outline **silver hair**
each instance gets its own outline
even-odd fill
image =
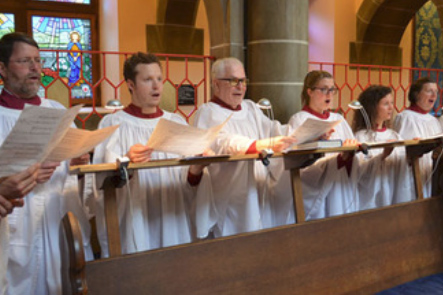
[[[238,59],[234,57],[226,57],[228,58],[223,58],[216,60],[212,66],[211,72],[212,78],[213,79],[221,78],[225,74],[226,68],[230,65],[238,64],[239,65],[243,66],[243,63]]]

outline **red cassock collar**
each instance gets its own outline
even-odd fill
[[[4,88],[0,94],[0,106],[17,110],[23,110],[25,103],[34,105],[39,106],[42,102],[41,98],[37,95],[29,99],[23,99],[19,98]]]
[[[310,107],[306,105],[304,106],[303,106],[302,110],[307,112],[321,119],[328,119],[330,115],[330,112],[328,111],[322,112],[324,113],[319,113],[310,108]]]
[[[421,114],[427,114],[429,113],[418,106],[419,105],[413,104],[415,105],[412,105],[407,109]]]
[[[231,106],[227,104],[219,98],[215,96],[213,96],[210,102],[217,104],[222,107],[233,111],[239,111],[243,108],[241,108],[241,104],[236,107],[237,108],[232,108]]]
[[[141,108],[131,103],[125,108],[122,110],[129,114],[136,117],[146,119],[152,119],[160,117],[165,113],[157,106],[156,111],[155,113],[147,114],[143,113]]]

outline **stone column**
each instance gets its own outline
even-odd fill
[[[229,57],[235,57],[244,62],[244,22],[243,18],[244,12],[243,8],[244,4],[243,0],[227,1],[229,0],[204,0],[206,10],[208,19],[208,23],[210,31],[211,47],[210,54],[218,59],[218,58]]]
[[[303,86],[303,81],[308,69],[308,12],[309,4],[308,0],[248,0],[247,30],[248,34],[248,74],[250,81],[248,89],[248,97],[256,101],[264,97],[269,99],[273,106],[275,117],[283,123],[287,122],[291,115],[300,110],[301,104],[300,94]]]

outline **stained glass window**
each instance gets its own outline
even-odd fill
[[[90,0],[35,0],[38,1],[55,2],[64,2],[80,4],[90,4]]]
[[[52,83],[59,75],[63,81],[71,90],[71,95],[73,99],[78,98],[88,98],[92,97],[91,89],[92,77],[92,65],[91,54],[79,52],[91,50],[91,21],[88,19],[64,18],[41,16],[32,16],[33,37],[37,42],[41,49],[51,49],[60,50],[58,56],[55,51],[41,52],[41,56],[44,61],[42,83],[45,87]]]
[[[14,21],[14,14],[2,13],[0,13],[0,38],[6,34],[13,32],[14,32],[14,26],[15,28]],[[3,82],[1,78],[0,81],[0,92],[3,87]]]
[[[10,33],[14,31],[14,14],[2,13],[0,13],[0,38],[4,35],[8,33]]]
[[[431,1],[426,2],[416,14],[415,23],[415,45],[414,67],[425,69],[441,69],[443,66],[443,38],[441,29],[440,18],[437,6]],[[424,76],[429,76],[438,83],[439,89],[443,88],[443,77],[436,71],[430,71],[422,70],[420,71],[414,71],[414,80]],[[439,110],[440,102],[440,94],[431,113],[438,110],[438,114],[440,114],[442,110]]]

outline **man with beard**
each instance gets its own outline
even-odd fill
[[[7,270],[8,289],[5,294],[61,294],[61,287],[59,241],[59,225],[62,218],[67,211],[72,211],[78,218],[85,235],[84,239],[86,248],[89,242],[89,223],[83,210],[78,192],[78,182],[76,176],[68,176],[69,162],[41,162],[37,175],[37,187],[26,196],[26,202],[24,206],[15,210],[8,216],[9,230],[9,258]],[[26,35],[19,33],[11,33],[3,36],[0,40],[0,74],[4,83],[4,87],[0,95],[0,144],[3,142],[15,124],[24,107],[25,103],[46,107],[57,108],[64,108],[61,104],[51,100],[40,98],[37,94],[39,88],[42,69],[39,48],[35,40]]]

